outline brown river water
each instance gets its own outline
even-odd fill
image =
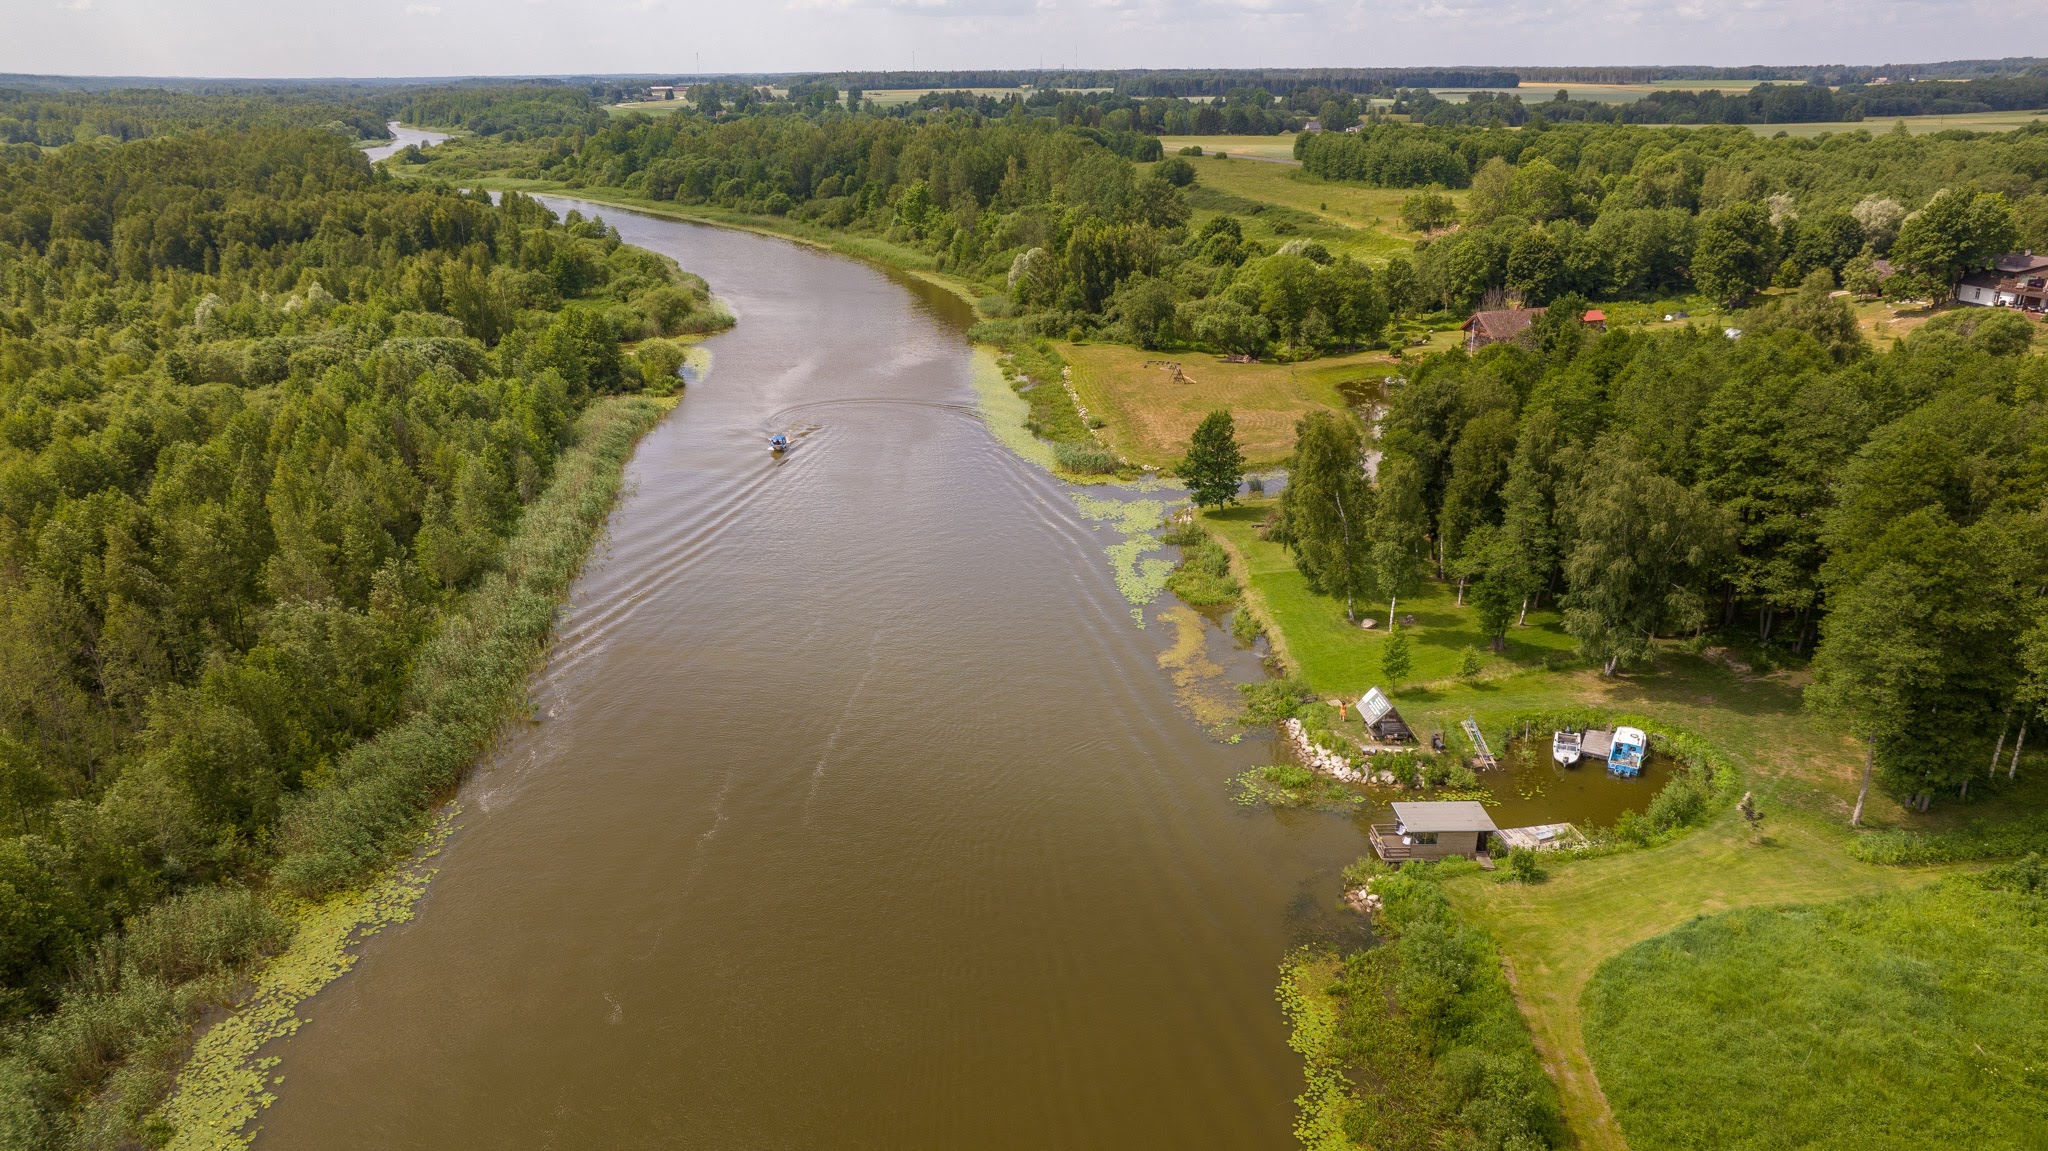
[[[1365,848],[1350,818],[1234,806],[1227,779],[1278,754],[1264,738],[1225,746],[1186,716],[1159,661],[1173,629],[1136,625],[1108,570],[1110,533],[1078,515],[1069,489],[996,444],[974,409],[965,305],[936,289],[774,239],[598,209],[634,243],[675,256],[730,302],[740,324],[707,342],[715,365],[639,448],[606,541],[577,585],[536,691],[540,715],[481,766],[462,794],[460,824],[414,920],[368,940],[356,969],[301,1008],[308,1025],[272,1050],[283,1078],[258,1140],[262,1148],[1286,1148],[1301,1074],[1273,997],[1279,959],[1296,942],[1360,930],[1338,907],[1337,870]],[[815,427],[779,462],[764,449],[770,431]]]

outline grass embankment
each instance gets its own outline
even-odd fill
[[[2048,920],[2042,916],[2045,874],[2037,861],[1992,877],[1993,891],[1972,877],[1817,907],[1742,910],[1702,919],[1630,948],[1601,967],[1584,994],[1585,1033],[1622,1130],[1636,1151],[1702,1148],[1963,1146],[2014,1151],[2041,1146],[2048,1028]]]
[[[418,893],[419,875],[386,873],[391,860],[419,846],[431,812],[527,702],[526,679],[544,658],[557,608],[614,504],[632,448],[671,405],[645,396],[618,396],[594,402],[579,419],[576,442],[561,458],[547,490],[524,512],[497,565],[466,593],[418,658],[404,719],[350,752],[335,765],[332,782],[295,810],[284,831],[284,854],[273,874],[281,893],[297,898],[294,944],[256,976],[251,1013],[226,1020],[203,1039],[157,1129],[190,1147],[236,1145],[240,1128],[261,1106],[266,1077],[253,1061],[261,1044],[297,1027],[292,1008],[346,970],[351,961],[342,950],[379,926],[402,917]]]

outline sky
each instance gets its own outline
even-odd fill
[[[0,73],[266,77],[527,75],[817,71],[940,68],[1337,67],[1344,66],[1887,63],[2048,53],[2048,29],[2035,5],[1954,0],[812,0],[0,0]]]

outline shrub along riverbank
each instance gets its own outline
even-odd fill
[[[1297,1136],[1309,1151],[1344,1151],[1361,1146],[1380,1151],[1420,1151],[1452,1145],[1480,1151],[1538,1151],[1563,1144],[1564,1136],[1557,1098],[1503,975],[1492,938],[1455,915],[1441,885],[1471,863],[1377,873],[1369,882],[1382,907],[1376,921],[1387,940],[1341,957],[1308,951],[1283,964],[1279,997],[1292,1030],[1291,1044],[1305,1059],[1308,1087],[1298,1100]]]

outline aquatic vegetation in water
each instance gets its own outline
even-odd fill
[[[1106,549],[1119,591],[1132,606],[1133,620],[1142,628],[1145,622],[1142,609],[1163,594],[1174,565],[1165,559],[1146,556],[1163,545],[1151,534],[1163,525],[1167,504],[1163,501],[1147,499],[1121,500],[1099,498],[1077,491],[1071,495],[1084,518],[1107,524],[1125,538]]]
[[[976,346],[972,354],[971,382],[977,397],[977,404],[984,423],[993,438],[1015,455],[1048,471],[1056,471],[1056,464],[1052,446],[1032,433],[1026,424],[1031,415],[1029,402],[1013,390],[1005,378],[995,351],[985,346]]]
[[[166,1147],[174,1151],[217,1151],[246,1148],[256,1136],[249,1124],[276,1100],[270,1089],[284,1079],[271,1073],[281,1060],[258,1055],[268,1043],[293,1035],[304,1022],[297,1014],[297,1007],[352,968],[358,957],[354,949],[386,926],[411,920],[414,906],[437,870],[430,862],[455,828],[456,809],[452,804],[433,820],[417,853],[360,890],[298,905],[294,915],[298,930],[291,946],[262,967],[242,1007],[201,1036],[154,1126],[172,1132]]]
[[[1252,768],[1231,778],[1232,802],[1247,807],[1304,808],[1342,810],[1366,802],[1366,797],[1335,780],[1296,764],[1280,764]]]
[[[1155,618],[1175,628],[1174,644],[1156,658],[1159,666],[1170,673],[1177,703],[1213,736],[1225,739],[1229,727],[1233,724],[1241,706],[1236,693],[1225,681],[1222,667],[1208,656],[1207,624],[1201,615],[1185,605],[1175,604],[1157,614]]]

